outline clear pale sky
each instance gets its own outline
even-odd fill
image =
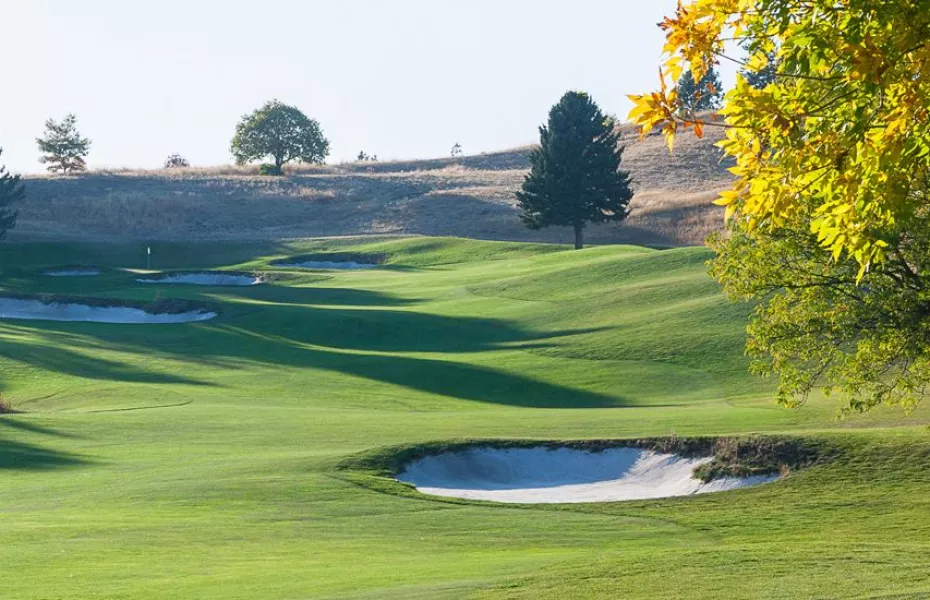
[[[91,167],[159,167],[168,153],[179,152],[197,166],[230,163],[229,142],[239,117],[275,97],[318,119],[333,147],[330,162],[352,159],[361,149],[382,159],[446,156],[457,141],[469,155],[533,142],[550,106],[569,88],[588,91],[606,112],[624,119],[630,107],[625,95],[655,88],[663,38],[655,23],[674,10],[676,0],[385,0],[259,2],[254,0],[0,0],[3,28],[0,45],[5,90],[0,95],[0,143],[3,161],[14,172],[41,172],[35,141],[47,118],[76,113],[80,130],[93,141],[88,162]]]

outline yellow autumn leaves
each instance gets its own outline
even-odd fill
[[[666,60],[660,71],[660,90],[631,98],[635,106],[628,117],[645,131],[660,127],[671,146],[677,133],[691,129],[701,136],[705,118],[683,111],[674,84],[684,69],[691,69],[696,80],[727,51],[727,43],[735,41],[750,51],[744,68],[758,71],[768,66],[768,54],[774,50],[779,71],[775,81],[761,90],[750,87],[741,76],[726,98],[721,114],[729,131],[720,146],[734,161],[735,185],[716,202],[727,207],[727,217],[745,219],[749,228],[779,226],[787,220],[802,221],[837,260],[848,255],[860,264],[860,278],[872,265],[881,262],[915,211],[923,210],[930,187],[930,0],[897,1],[889,0],[682,0],[675,14],[664,20]]]

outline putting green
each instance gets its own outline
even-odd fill
[[[144,246],[1,245],[2,293],[75,295],[143,301],[178,297],[222,307],[212,322],[139,327],[91,323],[0,321],[0,388],[21,414],[0,417],[0,598],[32,599],[579,598],[697,598],[916,597],[930,593],[930,441],[926,409],[908,416],[889,410],[837,422],[833,401],[817,398],[799,412],[775,407],[768,383],[748,376],[742,350],[746,308],[728,304],[705,273],[706,250],[603,247],[576,252],[553,246],[418,238],[265,244],[154,245],[152,270],[224,269],[271,274],[266,285],[234,288],[165,285],[135,282],[146,265]],[[696,497],[602,504],[505,506],[428,498],[375,476],[341,468],[348,457],[383,452],[393,446],[466,438],[570,439],[754,433],[804,435],[830,458],[765,486]],[[320,273],[273,267],[287,257],[340,251],[379,254],[386,260],[378,269]],[[100,265],[97,278],[43,277],[46,268],[76,263]]]

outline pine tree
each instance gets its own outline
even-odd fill
[[[17,216],[17,212],[12,207],[13,204],[22,200],[25,195],[25,189],[20,177],[9,174],[6,170],[5,166],[0,165],[0,239],[5,238],[7,231],[15,227]],[[2,149],[0,149],[0,154],[2,154]]]
[[[678,83],[678,93],[683,109],[688,112],[697,112],[707,110],[714,110],[720,108],[722,100],[723,90],[719,75],[712,66],[696,85],[690,70],[685,70]]]
[[[776,49],[765,53],[765,57],[766,61],[765,66],[760,69],[744,68],[741,73],[749,85],[756,89],[762,89],[770,84],[775,82],[778,76],[779,66],[779,62]]]
[[[553,226],[570,226],[575,230],[575,249],[583,248],[583,230],[587,223],[620,222],[629,214],[628,205],[633,194],[629,174],[620,170],[623,148],[618,146],[618,136],[613,120],[605,117],[589,95],[579,92],[568,92],[550,111],[547,125],[540,126],[540,146],[531,153],[531,171],[526,177],[521,191],[516,194],[522,212],[521,219],[528,228],[537,229]]]
[[[76,171],[86,171],[86,164],[85,159],[89,152],[90,140],[82,137],[76,128],[76,116],[69,113],[60,123],[50,119],[45,124],[46,130],[44,138],[37,138],[37,143],[41,152],[46,155],[40,158],[40,163],[48,165],[47,170],[51,172],[60,172],[67,174]]]

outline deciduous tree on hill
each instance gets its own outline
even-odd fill
[[[660,126],[671,143],[678,131],[715,125],[727,127],[722,149],[735,160],[736,183],[717,203],[725,206],[730,233],[712,241],[718,255],[712,271],[732,297],[756,300],[747,347],[758,373],[779,375],[779,397],[784,404],[800,404],[815,385],[844,393],[849,409],[865,410],[884,403],[914,406],[930,388],[930,72],[930,1],[860,0],[693,0],[680,3],[675,15],[664,20],[668,52],[659,92],[632,97],[636,105],[630,116],[646,130]],[[668,86],[688,67],[698,80],[724,55],[726,41],[737,37],[750,54],[744,67],[757,73],[776,62],[772,81],[761,90],[741,74],[725,99],[724,123],[706,123],[693,116],[682,118],[676,88]]]
[[[550,111],[547,125],[540,126],[540,146],[530,154],[531,170],[526,177],[521,190],[516,194],[522,211],[521,219],[528,228],[537,229],[552,226],[568,226],[574,228],[576,249],[583,248],[583,230],[588,223],[620,222],[629,214],[628,205],[633,194],[629,174],[620,169],[623,150],[618,144],[618,137],[614,121],[604,115],[588,94],[569,91]]]
[[[279,175],[283,166],[292,161],[311,163],[322,163],[329,154],[329,143],[317,121],[308,117],[297,108],[272,100],[250,114],[244,116],[237,126],[231,145],[231,151],[237,163],[241,165],[256,160],[263,160],[270,157],[273,161],[273,168],[265,171]]]
[[[50,118],[45,125],[45,136],[37,139],[39,150],[45,155],[39,158],[40,163],[48,165],[47,170],[51,172],[59,172],[66,174],[73,172],[86,170],[86,164],[85,159],[89,152],[90,140],[81,136],[76,127],[76,116],[70,113],[59,123]]]
[[[19,176],[8,173],[4,165],[0,165],[0,239],[4,238],[9,230],[15,226],[17,217],[17,211],[11,207],[23,199],[25,194],[24,186]],[[2,149],[0,149],[0,155],[2,155]]]

